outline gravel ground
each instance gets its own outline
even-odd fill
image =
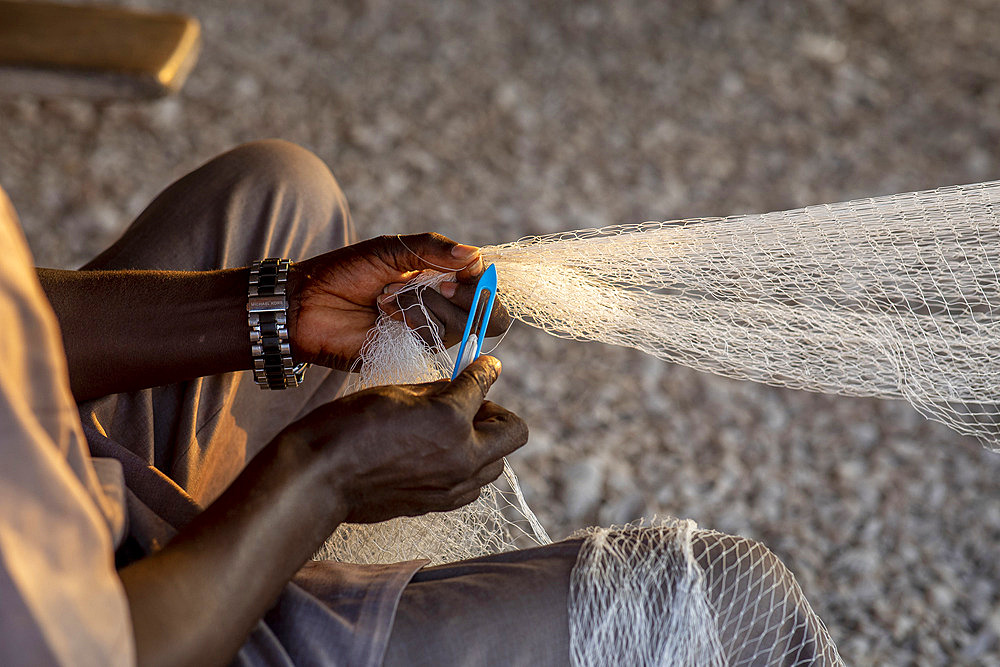
[[[109,243],[165,183],[218,152],[246,140],[277,135],[313,149],[335,169],[365,235],[435,230],[472,243],[504,242],[523,235],[607,224],[765,211],[1000,177],[1000,7],[988,0],[582,3],[319,2],[264,0],[236,9],[222,0],[181,0],[157,6],[196,14],[206,30],[203,56],[181,96],[150,103],[0,100],[0,179],[17,206],[39,264],[75,267]],[[673,515],[764,541],[788,564],[851,664],[1000,664],[1000,580],[995,548],[1000,532],[1000,456],[923,419],[905,404],[814,395],[719,379],[652,360],[632,351],[553,339],[520,325],[497,350],[506,370],[494,397],[528,418],[533,438],[517,459],[528,497],[555,537],[591,523],[623,522],[642,516]]]

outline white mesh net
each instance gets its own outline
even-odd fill
[[[978,439],[991,449],[1000,449],[1000,181],[804,208],[785,212],[613,227],[538,237],[484,249],[484,258],[497,264],[501,297],[512,315],[555,335],[633,347],[665,360],[725,376],[820,392],[905,399],[925,416]]]
[[[516,547],[550,543],[550,539],[525,502],[516,476],[505,460],[502,479],[485,487],[477,501],[451,512],[433,513],[416,517],[402,517],[376,524],[341,524],[313,558],[356,563],[389,563],[422,558],[430,559],[434,565],[510,550]],[[372,329],[361,352],[361,362],[347,389],[348,393],[380,385],[426,382],[450,377],[451,362],[446,353],[436,352],[421,339],[417,332],[383,315]],[[414,280],[405,289],[414,290],[436,286],[451,274],[428,272]],[[428,334],[441,347],[436,331]],[[421,302],[413,308],[424,308]]]
[[[813,207],[778,213],[680,221],[569,232],[482,249],[484,259],[497,265],[502,300],[513,316],[559,336],[630,346],[669,361],[731,377],[814,391],[906,399],[921,413],[1000,450],[1000,235],[1000,183],[995,182]],[[589,530],[571,579],[570,612],[573,663],[579,665],[656,664],[840,664],[836,648],[785,566],[758,542],[696,529],[692,522],[667,521],[644,529]],[[438,563],[509,549],[523,539],[543,544],[549,540],[525,504],[508,467],[506,490],[491,486],[473,506],[453,512],[366,526],[341,526],[320,555],[356,562],[382,562],[427,556]],[[446,377],[451,361],[433,354],[415,333],[395,321],[381,319],[368,340],[355,389],[387,383],[424,381]],[[434,288],[445,276],[429,271],[407,289]]]
[[[572,664],[582,667],[617,665],[707,666],[794,665],[837,665],[844,664],[824,624],[812,610],[791,573],[772,552],[756,541],[698,529],[693,521],[671,520],[648,526],[586,529],[576,535],[586,537],[571,576],[569,610]]]

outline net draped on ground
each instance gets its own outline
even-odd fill
[[[1000,181],[831,204],[775,213],[686,220],[567,232],[483,248],[484,261],[497,264],[500,297],[513,317],[558,336],[632,347],[670,362],[738,379],[821,392],[908,400],[922,414],[1000,451]],[[825,627],[812,611],[788,570],[758,542],[697,529],[692,522],[667,520],[643,528],[589,529],[572,575],[569,605],[573,663],[579,665],[638,664],[840,664],[840,658]],[[425,557],[441,563],[501,551],[526,541],[543,544],[549,539],[523,500],[509,466],[501,483],[487,488],[477,503],[453,512],[338,529],[318,555],[353,562],[383,562]],[[448,376],[451,360],[425,345],[418,333],[382,317],[367,340],[354,390],[387,383],[428,381]],[[404,289],[433,289],[449,275],[427,271]]]

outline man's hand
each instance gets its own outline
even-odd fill
[[[503,469],[502,458],[527,442],[527,426],[516,415],[484,398],[502,368],[496,359],[483,356],[467,368],[454,380],[426,384],[379,387],[359,392],[320,407],[285,430],[277,439],[287,438],[321,448],[332,475],[328,487],[337,494],[345,513],[342,520],[357,523],[376,522],[399,516],[451,510],[476,500],[482,487],[500,476]]]
[[[37,275],[57,316],[67,356],[72,391],[77,401],[245,369],[252,367],[246,311],[248,268],[213,271],[66,271],[40,268]],[[473,299],[475,283],[484,269],[478,248],[458,244],[436,233],[372,239],[292,265],[289,275],[289,330],[295,361],[305,361],[349,371],[380,311],[405,322],[422,334],[429,334],[431,325],[447,347],[459,340]],[[456,273],[455,281],[441,284],[438,291],[427,289],[420,294],[431,321],[423,320],[424,309],[410,307],[419,296],[411,290],[395,295],[392,291],[426,268]],[[487,334],[498,335],[510,324],[510,317],[497,301]]]
[[[343,370],[351,368],[369,331],[382,311],[416,328],[432,324],[448,347],[460,338],[473,297],[475,283],[484,269],[478,248],[459,244],[441,235],[428,233],[408,236],[384,236],[339,249],[293,265],[290,277],[290,333],[296,361],[306,361]],[[416,309],[407,309],[418,297],[412,292],[396,297],[393,291],[425,269],[456,272],[456,281],[442,284],[440,293],[425,289],[421,295],[431,315],[431,323],[426,322]],[[503,331],[512,320],[498,302],[490,321],[489,333],[494,336]]]
[[[502,474],[502,457],[526,442],[527,428],[517,416],[483,399],[501,369],[497,360],[482,356],[452,382],[377,388],[358,393],[323,406],[285,429],[250,462],[229,488],[160,551],[119,571],[129,600],[139,664],[228,664],[256,623],[273,604],[283,586],[342,521],[367,522],[454,508],[476,499],[481,486]]]

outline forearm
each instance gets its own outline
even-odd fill
[[[308,457],[317,456],[308,446],[287,439],[273,442],[256,457],[226,492],[161,551],[119,571],[131,606],[139,664],[227,664],[288,581],[344,517],[344,511],[332,490],[334,485],[322,465],[309,465]]]
[[[246,311],[247,268],[205,272],[133,271],[67,271],[38,268],[37,274],[59,321],[68,360],[72,392],[78,401],[113,393],[168,384],[197,377],[250,368],[251,361]]]
[[[381,387],[361,391],[320,406],[285,429],[247,467],[226,492],[161,551],[120,571],[132,612],[137,651],[141,664],[223,664],[230,660],[291,577],[340,522],[365,523],[455,509],[477,499],[482,487],[502,474],[504,457],[527,441],[527,427],[512,413],[483,399],[501,370],[496,359],[481,356],[453,381]]]

